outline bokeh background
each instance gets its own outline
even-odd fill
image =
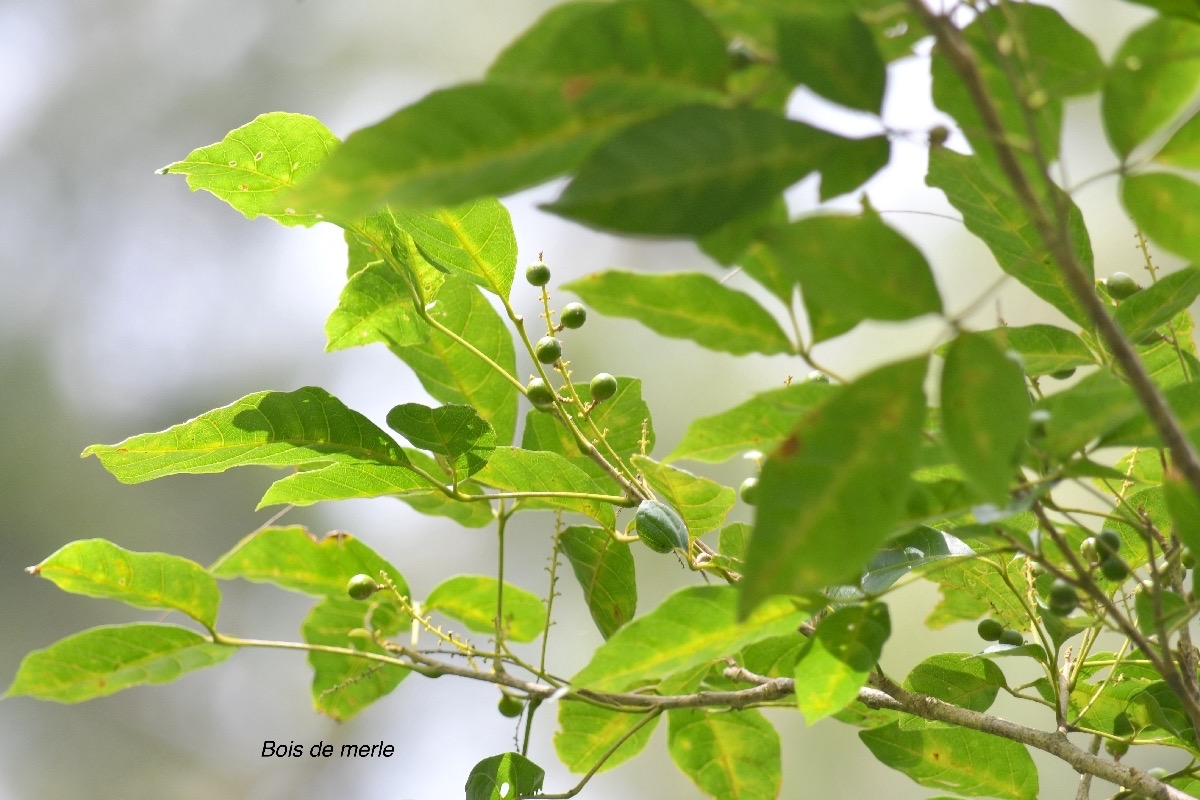
[[[102,536],[131,549],[171,551],[208,564],[274,513],[253,509],[275,474],[258,468],[123,487],[79,452],[86,446],[168,426],[257,390],[321,385],[378,422],[395,403],[426,399],[417,381],[381,346],[325,354],[322,326],[340,291],[346,253],[338,230],[326,225],[303,231],[245,219],[209,195],[190,195],[182,179],[154,171],[268,110],[311,113],[343,136],[442,86],[479,76],[498,51],[552,4],[547,0],[413,2],[409,0],[174,0],[168,4],[127,0],[0,0],[0,570],[0,685],[7,685],[24,654],[88,626],[153,617],[115,603],[70,596],[21,572],[70,540]],[[394,694],[341,726],[311,711],[307,663],[298,654],[257,651],[163,687],[137,689],[75,707],[12,699],[0,703],[0,800],[212,798],[443,798],[459,796],[472,764],[513,747],[514,725],[495,712],[496,689],[461,681],[408,679]],[[724,409],[809,368],[784,357],[736,359],[651,335],[635,323],[594,317],[569,343],[578,371],[641,376],[655,417],[660,455],[672,449],[691,418]],[[953,213],[938,194],[923,187],[922,131],[943,120],[927,105],[927,60],[910,59],[895,66],[886,122],[899,131],[890,169],[868,187],[873,204],[926,251],[949,309],[963,309],[1000,275],[987,251],[941,214]],[[281,521],[353,532],[398,565],[418,596],[451,574],[494,571],[494,532],[465,531],[386,499],[290,511]],[[524,263],[544,250],[558,282],[603,268],[718,270],[688,244],[610,238],[544,214],[535,207],[558,191],[549,185],[509,199]],[[771,713],[784,735],[784,797],[924,797],[931,794],[872,760],[850,728],[829,721],[809,730],[796,713]],[[898,354],[926,350],[947,332],[942,321],[922,320],[903,325],[868,325],[817,351],[821,358],[850,376]],[[970,625],[931,636],[920,623],[937,596],[919,585],[896,595],[885,666],[897,676],[935,649],[976,649]],[[307,601],[265,587],[226,583],[221,629],[243,636],[297,638]],[[661,729],[642,758],[593,780],[585,798],[693,798],[699,793],[669,762]],[[1132,228],[1113,198],[1114,180],[1092,182],[1078,196],[1092,232],[1098,275],[1139,269]],[[1069,106],[1065,158],[1072,183],[1113,166],[1092,98]],[[557,673],[573,673],[599,641],[568,573],[552,643]],[[1108,55],[1146,10],[1122,2],[1053,2]],[[544,596],[550,517],[525,515],[510,539],[510,579]],[[299,744],[385,741],[397,747],[394,758],[357,761],[261,758],[265,739]],[[640,607],[647,609],[689,578],[672,560],[639,552]],[[980,306],[977,322],[1054,320],[1011,282]],[[800,89],[792,102],[797,116],[852,132],[872,132],[875,123],[829,107]],[[543,711],[530,755],[548,769],[547,790],[563,791],[576,783],[552,755],[553,716]],[[1045,796],[1074,792],[1071,772],[1039,757]],[[733,486],[753,471],[747,461],[702,471]],[[814,207],[815,184],[808,180],[788,195],[796,214]],[[534,291],[518,282],[516,304],[536,313]]]

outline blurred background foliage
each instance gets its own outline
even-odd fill
[[[70,540],[100,536],[131,549],[169,551],[208,564],[278,509],[253,510],[272,475],[254,470],[122,486],[79,453],[86,445],[157,430],[257,390],[322,385],[378,422],[396,402],[427,400],[414,378],[380,346],[325,355],[322,327],[344,280],[344,246],[336,229],[285,230],[264,219],[250,224],[213,198],[189,195],[182,181],[154,171],[270,109],[314,114],[342,137],[437,88],[479,76],[497,52],[553,3],[548,0],[393,2],[374,0],[176,0],[172,2],[0,0],[0,344],[0,497],[0,678],[6,685],[24,654],[88,626],[147,617],[125,606],[68,595],[21,572]],[[485,685],[411,678],[389,698],[343,726],[310,710],[307,664],[296,653],[242,652],[222,666],[164,687],[139,689],[75,707],[18,699],[0,704],[0,800],[342,797],[430,798],[456,796],[474,762],[512,747],[515,728],[495,711],[496,690]],[[729,407],[808,368],[787,358],[736,359],[652,336],[634,323],[593,317],[568,353],[582,376],[602,371],[643,377],[658,432],[658,453],[668,453],[692,418]],[[891,169],[868,186],[872,204],[927,252],[949,310],[962,308],[999,275],[985,249],[951,221],[914,212],[948,212],[941,195],[925,188],[923,131],[942,120],[926,103],[927,61],[912,58],[895,66],[885,115],[890,126],[915,133],[895,139]],[[290,511],[282,521],[352,531],[400,567],[418,596],[450,574],[494,572],[494,535],[414,514],[401,504],[378,501]],[[606,267],[715,270],[692,245],[607,238],[535,210],[557,191],[549,185],[508,200],[525,262],[544,250],[558,283]],[[798,714],[773,714],[784,731],[784,795],[922,797],[925,793],[865,755],[852,729],[829,722],[808,730]],[[297,638],[305,599],[235,582],[226,586],[220,628],[240,636]],[[817,350],[820,357],[852,375],[902,352],[926,350],[944,330],[926,319],[905,325],[869,325]],[[1113,182],[1099,180],[1077,196],[1092,232],[1098,275],[1139,268],[1132,228],[1113,198]],[[695,789],[669,764],[660,740],[642,758],[593,780],[586,797],[695,797]],[[1115,163],[1098,129],[1095,99],[1070,104],[1064,151],[1073,182]],[[898,677],[920,658],[931,592],[916,587],[893,598],[896,629],[884,663]],[[1117,2],[1053,2],[1108,55],[1146,10]],[[519,518],[510,546],[510,579],[544,596],[550,516]],[[599,640],[569,579],[552,639],[560,675],[574,672]],[[397,746],[394,758],[356,761],[260,758],[265,739],[303,744],[383,741]],[[682,579],[676,562],[639,553],[641,608],[649,609]],[[869,120],[831,108],[801,89],[792,100],[794,114],[827,127],[869,132]],[[1034,321],[1027,293],[1011,282],[975,318],[981,324]],[[547,788],[559,792],[575,783],[551,754],[552,714],[542,711],[531,756],[548,769]],[[816,187],[807,181],[788,193],[794,215],[815,207]],[[733,486],[753,470],[740,460],[708,474]],[[1042,777],[1047,792],[1066,791],[1073,778],[1059,767]],[[536,314],[534,291],[523,284],[513,292],[518,306]],[[961,625],[946,634],[975,650],[972,631]]]

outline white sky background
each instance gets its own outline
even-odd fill
[[[31,431],[70,429],[62,448],[35,459],[19,447],[5,448],[0,476],[23,475],[44,500],[27,517],[0,510],[0,601],[14,612],[0,619],[0,681],[7,685],[21,654],[88,625],[140,617],[97,601],[60,606],[39,588],[33,601],[18,571],[71,539],[102,535],[131,548],[172,550],[209,561],[260,522],[253,488],[228,501],[222,491],[264,475],[182,478],[163,494],[121,486],[75,456],[88,444],[163,427],[255,391],[319,384],[378,421],[397,402],[425,399],[416,379],[380,345],[325,355],[322,327],[344,281],[344,245],[336,228],[284,229],[265,219],[251,223],[208,194],[189,194],[182,178],[154,172],[267,110],[312,113],[342,137],[441,86],[478,77],[496,53],[551,3],[392,0],[177,0],[173,2],[0,0],[0,211],[0,392],[10,424]],[[304,660],[289,654],[240,653],[224,665],[167,687],[145,688],[83,706],[60,707],[22,699],[0,705],[0,798],[328,798],[354,796],[433,798],[457,796],[471,764],[512,747],[512,725],[493,711],[496,690],[449,679],[429,683],[415,677],[350,724],[337,726],[310,711]],[[669,451],[692,417],[726,408],[808,369],[792,359],[713,356],[688,343],[661,339],[630,322],[593,317],[571,346],[579,372],[641,375],[656,421],[660,454]],[[339,504],[284,520],[350,530],[393,559],[419,594],[450,574],[494,570],[493,532],[465,531],[382,500]],[[535,210],[556,188],[543,186],[510,201],[523,264],[543,249],[558,282],[607,267],[716,270],[688,244],[639,242],[600,235]],[[772,717],[785,731],[785,795],[924,797],[927,792],[873,761],[850,729],[828,721],[812,732],[792,713]],[[948,308],[959,309],[999,275],[985,249],[954,223],[934,217],[885,213],[885,219],[917,241],[934,265]],[[848,374],[936,341],[942,323],[926,321],[900,326],[866,326],[817,352]],[[660,731],[642,758],[597,778],[584,797],[698,796],[668,760]],[[1112,198],[1114,181],[1100,181],[1078,196],[1092,232],[1098,275],[1137,268],[1131,228]],[[924,148],[899,141],[888,173],[869,186],[872,203],[880,210],[954,212],[923,184]],[[241,634],[295,637],[305,604],[241,586],[231,589],[222,621]],[[258,754],[263,740],[387,741],[397,746],[397,758],[348,766],[302,759],[263,763]],[[208,539],[192,534],[181,551],[153,531],[127,532],[117,509],[144,501],[163,509],[162,536],[174,535],[210,508],[233,503],[244,519]],[[912,59],[894,67],[893,83],[918,90],[889,96],[886,117],[893,128],[920,130],[942,121],[926,102],[927,63]],[[1071,106],[1064,149],[1074,181],[1114,163],[1096,129],[1096,102]],[[1105,2],[1108,19],[1090,12],[1095,2],[1054,3],[1109,55],[1123,30],[1144,16],[1137,6]],[[569,674],[598,642],[568,574],[552,646],[579,645],[558,670]],[[532,517],[514,535],[514,581],[544,595],[545,519]],[[640,609],[650,609],[679,579],[675,566],[639,557]],[[547,789],[561,791],[575,783],[552,755],[552,716],[543,711],[532,756],[549,771]],[[910,613],[895,612],[897,665],[918,660],[897,644],[907,630],[916,638],[930,598],[917,592]],[[826,127],[844,122],[801,91],[792,106],[796,115]],[[1026,290],[1011,283],[999,296],[1008,321],[1030,321]],[[735,485],[750,469],[736,462],[707,474]],[[796,211],[811,208],[816,193],[808,182],[789,195]],[[518,280],[515,300],[535,314],[534,292]],[[985,304],[978,324],[994,325],[995,304]],[[259,609],[283,615],[261,623]]]

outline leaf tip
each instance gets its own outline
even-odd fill
[[[27,567],[24,570],[27,574],[35,576],[39,575],[41,571],[41,564]]]

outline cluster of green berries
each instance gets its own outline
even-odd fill
[[[1123,581],[1129,576],[1128,566],[1119,554],[1121,543],[1121,536],[1116,530],[1104,529],[1094,537],[1090,537],[1084,540],[1080,547],[1080,553],[1087,564],[1098,564],[1101,574],[1107,579],[1113,581]]]
[[[555,335],[548,335],[539,339],[533,346],[533,354],[541,364],[554,365],[562,357],[562,343]],[[526,395],[537,409],[548,410],[553,406],[555,394],[551,387],[541,378],[534,378],[526,385]],[[599,373],[591,379],[589,386],[592,402],[597,403],[609,400],[616,394],[618,387],[617,379],[609,373]],[[587,309],[576,301],[564,306],[559,314],[560,323],[555,330],[582,328],[587,318]],[[526,281],[536,287],[543,287],[550,281],[551,273],[549,266],[539,257],[538,261],[533,262],[526,268]]]
[[[1019,646],[1025,642],[1021,633],[1014,629],[1006,628],[1000,621],[990,618],[985,618],[978,623],[977,632],[982,640],[1012,646]]]

